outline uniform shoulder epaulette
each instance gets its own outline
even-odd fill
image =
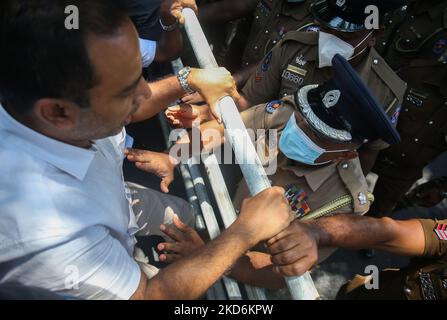
[[[318,33],[316,32],[309,32],[293,31],[289,31],[284,37],[282,40],[283,45],[284,43],[289,41],[293,41],[308,45],[317,45],[318,43]]]
[[[372,60],[373,58],[372,68],[379,77],[390,89],[396,97],[399,103],[402,104],[403,100],[406,90],[406,84],[392,69],[387,63],[378,53],[375,49],[371,49],[375,51],[373,51]]]

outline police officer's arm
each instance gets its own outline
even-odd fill
[[[424,229],[419,220],[396,221],[390,218],[384,218],[380,219],[347,215],[339,215],[308,222],[300,222],[296,220],[285,230],[268,242],[269,250],[272,255],[272,261],[283,275],[299,275],[310,269],[318,260],[318,247],[336,247],[356,250],[370,248],[381,250],[400,255],[413,256],[422,256],[425,252],[426,241]]]
[[[192,254],[163,269],[155,276],[149,280],[141,273],[140,285],[131,299],[196,299],[202,296],[245,252],[258,243],[273,236],[285,228],[293,218],[282,188],[275,187],[266,190],[254,198],[249,199],[244,202],[240,215],[236,221],[216,239],[210,242]],[[264,222],[268,220],[268,225]]]
[[[237,19],[242,18],[249,15],[254,11],[259,0],[223,0],[216,2],[210,3],[200,6],[199,17],[200,22],[220,23],[227,22]]]

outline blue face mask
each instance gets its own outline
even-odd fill
[[[293,113],[281,135],[279,143],[279,147],[283,154],[288,158],[304,164],[313,165],[321,165],[330,163],[333,161],[329,161],[322,163],[314,163],[318,158],[325,153],[330,153],[350,151],[351,150],[326,150],[315,144],[296,123],[295,115]]]

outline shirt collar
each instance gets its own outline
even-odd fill
[[[9,133],[23,141],[23,143],[16,146],[23,149],[28,153],[44,161],[73,176],[79,180],[83,180],[95,156],[96,152],[95,147],[91,149],[84,149],[55,140],[37,132],[20,123],[8,114],[4,108],[0,104],[0,132],[4,131]]]
[[[286,169],[293,172],[296,176],[300,177],[304,177],[309,186],[314,192],[320,188],[323,183],[333,175],[337,170],[337,163],[333,163],[326,165],[318,167],[319,166],[311,167],[299,166],[293,163],[283,155],[285,159],[284,158],[286,165]]]

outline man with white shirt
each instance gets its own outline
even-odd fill
[[[159,271],[139,257],[134,258],[135,234],[139,230],[131,207],[129,191],[124,182],[122,167],[125,146],[129,145],[124,126],[132,122],[145,119],[163,110],[169,103],[184,95],[185,85],[204,94],[211,104],[235,91],[234,82],[226,70],[190,70],[181,83],[175,76],[147,85],[141,76],[141,59],[136,31],[121,4],[105,0],[5,0],[0,6],[0,137],[0,283],[17,282],[27,286],[44,288],[61,294],[88,299],[191,299],[200,297],[243,253],[260,241],[269,239],[287,226],[292,218],[281,188],[269,189],[258,197],[246,201],[241,216],[229,230],[190,257]],[[75,30],[64,29],[65,11],[67,5],[76,5],[80,15],[80,28]],[[153,212],[154,217],[164,212]],[[152,230],[158,229],[158,225],[152,225]]]

